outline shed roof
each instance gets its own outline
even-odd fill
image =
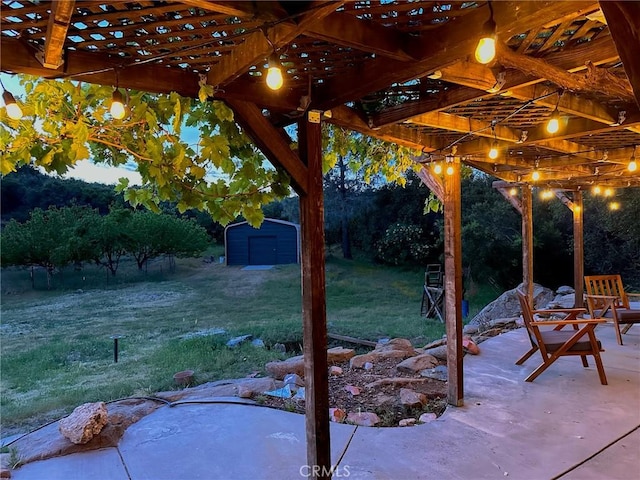
[[[640,185],[640,173],[625,169],[640,142],[640,39],[640,6],[637,2],[549,1],[504,1],[492,3],[499,41],[497,61],[487,67],[473,61],[473,50],[490,10],[487,2],[451,1],[372,1],[252,2],[196,0],[175,1],[42,1],[2,0],[1,70],[35,74],[50,78],[65,77],[152,92],[170,92],[196,97],[201,81],[215,87],[215,97],[228,101],[235,111],[251,103],[277,128],[295,122],[307,109],[331,110],[330,122],[423,151],[419,162],[435,162],[454,154],[467,164],[509,182],[530,182],[534,168],[542,173],[540,185],[570,189],[583,188],[595,182],[619,187]],[[286,70],[285,88],[271,93],[263,84],[266,59],[275,50]],[[541,128],[557,108],[564,118],[564,128],[552,137]],[[497,140],[502,152],[494,161],[487,157],[488,148]]]

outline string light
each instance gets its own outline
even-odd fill
[[[509,190],[509,195],[512,196],[516,196],[518,192],[517,188],[513,187]]]
[[[545,189],[540,193],[541,198],[546,200],[552,198],[553,196],[554,195],[552,190],[550,189]]]
[[[592,193],[597,196],[598,194],[599,196],[602,192],[602,190],[600,186],[599,185],[595,185],[592,189]]]
[[[620,205],[619,202],[613,201],[608,204],[610,210],[615,211],[619,210],[620,209]]]
[[[604,195],[605,197],[609,197],[613,196],[614,190],[610,188],[606,188],[604,191]]]
[[[442,172],[442,165],[439,163],[441,162],[436,162],[433,166],[433,170],[435,174],[440,175]]]
[[[18,120],[22,118],[23,114],[22,110],[16,101],[15,98],[11,92],[7,91],[2,83],[3,92],[2,96],[5,106],[8,117],[15,120]]]
[[[634,150],[633,150],[631,158],[627,168],[629,172],[635,172],[637,169],[637,163],[635,159],[635,153],[637,146],[634,146]]]
[[[454,174],[454,169],[453,165],[449,165],[447,168],[446,173],[450,176]]]
[[[282,87],[284,82],[279,59],[275,52],[269,57],[268,65],[268,69],[266,79],[266,83],[268,87],[272,90],[278,90]]]
[[[110,108],[110,112],[113,118],[120,120],[124,118],[126,112],[124,104],[122,95],[117,86],[112,95],[112,100]]]
[[[531,175],[532,180],[535,182],[539,180],[540,180],[541,176],[540,172],[537,169],[533,171]]]
[[[559,92],[557,102],[554,110],[546,126],[546,129],[549,134],[554,134],[558,132],[560,128],[560,115],[558,109],[559,102],[563,92]]]
[[[493,140],[492,145],[488,153],[488,157],[493,160],[497,159],[498,155],[499,155],[498,144],[495,131],[495,124],[493,121],[492,124],[491,129],[492,127]]]
[[[482,37],[479,41],[475,50],[475,59],[482,64],[488,64],[496,57],[496,24],[493,17],[493,8],[490,0],[488,3],[490,11],[490,16],[486,23],[483,25],[482,32]]]

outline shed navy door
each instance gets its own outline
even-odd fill
[[[249,265],[272,265],[277,264],[277,236],[251,236],[249,239]]]

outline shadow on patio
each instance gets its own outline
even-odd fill
[[[428,424],[404,428],[370,428],[336,424],[331,425],[333,463],[339,462],[333,478],[382,479],[442,478],[449,479],[511,478],[516,479],[637,479],[640,445],[640,327],[633,327],[625,337],[625,346],[617,345],[612,324],[597,326],[597,334],[605,349],[602,357],[610,385],[601,386],[592,360],[588,369],[583,368],[578,357],[562,357],[532,384],[523,380],[540,362],[539,354],[518,367],[513,362],[530,347],[525,329],[514,330],[484,342],[480,356],[465,356],[465,407],[451,407],[437,420]],[[215,479],[308,478],[311,472],[306,466],[305,429],[303,416],[275,410],[242,405],[212,404],[161,408],[129,428],[117,448],[111,448],[31,463],[14,472],[13,479],[64,479],[83,478],[110,479]]]

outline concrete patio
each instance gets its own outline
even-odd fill
[[[440,418],[428,424],[403,428],[371,428],[333,423],[331,428],[332,458],[337,467],[333,478],[372,479],[554,479],[640,479],[640,326],[633,327],[624,337],[625,345],[617,345],[612,324],[598,326],[596,333],[606,349],[602,356],[609,385],[601,386],[592,359],[588,369],[583,368],[578,357],[563,357],[531,384],[523,380],[541,361],[537,354],[520,367],[513,363],[530,346],[524,329],[515,330],[483,342],[480,355],[464,357],[465,405],[459,408],[450,407]],[[308,478],[311,470],[306,466],[305,423],[301,415],[256,406],[213,403],[160,408],[129,428],[117,447],[30,463],[12,473],[15,480],[95,479],[99,480],[282,479]]]

